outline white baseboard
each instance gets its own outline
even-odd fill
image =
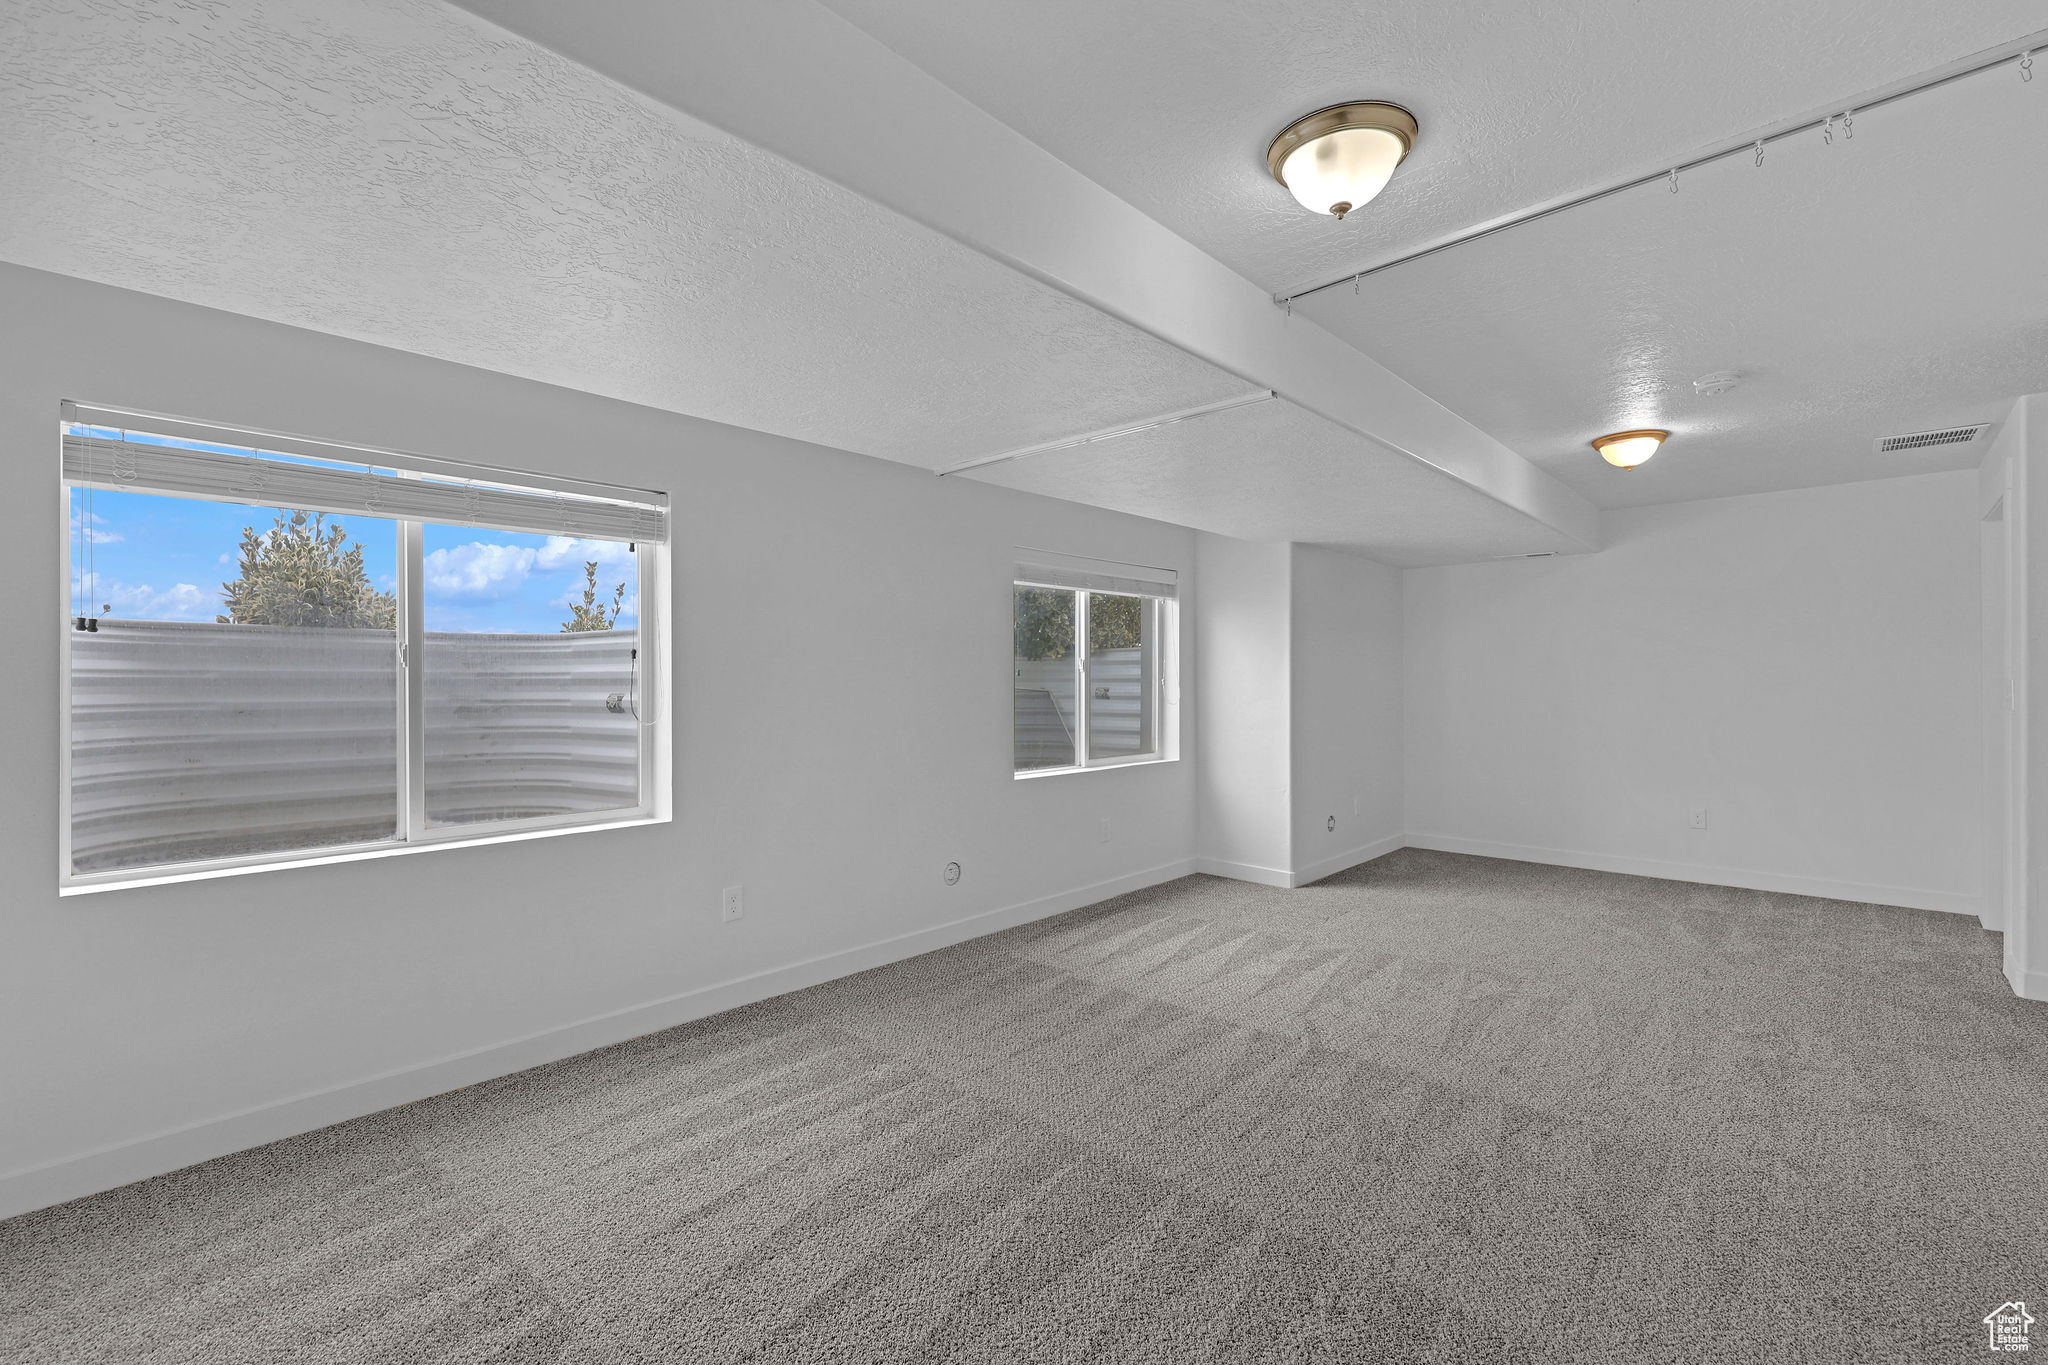
[[[2048,972],[2030,972],[2025,970],[2015,961],[2007,960],[2003,965],[2003,973],[2014,991],[2021,998],[2038,1001],[2048,1001]]]
[[[1287,889],[1293,885],[1291,874],[1284,869],[1198,856],[1194,861],[1194,872]]]
[[[1977,894],[1861,883],[1705,865],[1688,864],[1410,832],[1405,840],[1411,847],[1699,883],[1953,913],[1977,915],[1981,902]]]
[[[1292,885],[1298,887],[1307,885],[1404,847],[1408,842],[1404,833],[1394,833],[1344,852],[1330,856],[1296,869],[1293,874]]]
[[[1293,870],[1198,856],[1193,863],[1196,872],[1286,889],[1303,886],[1400,848],[1406,844],[1406,836],[1397,832]]]
[[[1184,859],[1105,881],[714,984],[501,1043],[249,1109],[0,1176],[0,1219],[56,1204],[623,1041],[754,1002],[911,957],[1175,879],[1195,871],[1194,859]]]

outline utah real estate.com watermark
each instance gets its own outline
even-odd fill
[[[2010,1301],[1993,1310],[1982,1320],[1987,1332],[1987,1344],[1989,1350],[2024,1352],[2029,1350],[2028,1330],[2035,1319],[2029,1314],[2023,1301]]]

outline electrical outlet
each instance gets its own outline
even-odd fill
[[[744,916],[743,889],[739,884],[724,889],[721,904],[721,920],[727,922],[736,921]]]
[[[1694,800],[1688,807],[1688,827],[1695,830],[1704,830],[1708,828],[1708,807],[1704,801]]]
[[[1109,843],[1111,839],[1111,828],[1109,819],[1103,818],[1100,823],[1098,838],[1099,843]]]

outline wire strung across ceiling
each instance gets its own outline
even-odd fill
[[[1274,390],[1267,389],[1067,438],[1062,438],[995,454],[973,458],[933,471],[942,476],[951,475],[1031,456],[1045,454],[1143,432],[1268,401],[1277,396]]]
[[[1745,152],[1753,152],[1755,165],[1762,167],[1766,146],[1801,133],[1819,131],[1826,145],[1834,144],[1838,123],[1843,139],[1853,139],[1855,116],[2005,65],[2016,57],[2020,81],[2032,83],[2034,51],[2048,45],[2048,30],[2042,30],[1831,106],[1829,112],[1807,114],[1746,135],[1673,165],[1486,225],[1313,286],[1274,296],[1274,303],[1291,315],[1293,302],[1351,282],[1356,294],[1360,281],[1369,276],[1663,180],[1673,195],[1679,193],[1681,174]]]

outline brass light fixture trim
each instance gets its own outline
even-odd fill
[[[1420,128],[1412,112],[1400,106],[1383,101],[1357,101],[1332,105],[1303,116],[1287,126],[1270,144],[1267,156],[1268,168],[1274,179],[1294,193],[1283,172],[1287,158],[1303,146],[1334,134],[1355,130],[1372,130],[1392,136],[1400,145],[1394,164],[1396,168],[1412,150]],[[1317,211],[1330,213],[1340,219],[1359,205],[1341,200]]]

